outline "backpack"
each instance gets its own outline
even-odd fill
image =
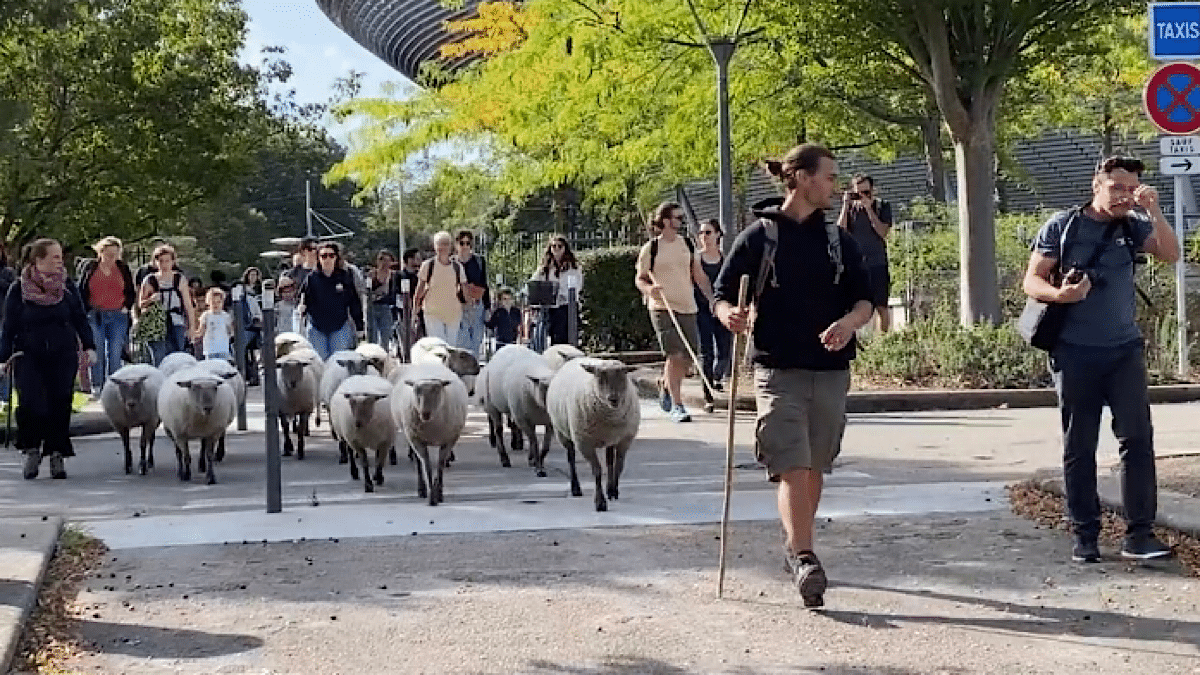
[[[649,270],[653,273],[658,252],[660,237],[656,237],[650,241],[649,260]],[[695,244],[688,236],[680,235],[683,239],[689,251],[689,257],[695,258]]]
[[[183,274],[177,270],[173,274],[173,279],[174,291],[180,300],[180,306],[177,310],[173,308],[169,311],[186,316],[186,311],[185,309],[187,300],[183,294],[183,287],[187,286]],[[147,276],[147,279],[156,293],[160,291],[159,283],[157,277],[152,274]]]
[[[465,280],[463,268],[460,262],[452,256],[450,260],[453,268],[457,282],[457,296],[460,302],[466,304],[466,299],[462,289]],[[424,281],[427,286],[430,284],[434,271],[434,265],[439,263],[435,259],[431,259],[426,277]]]
[[[765,237],[763,252],[759,264],[754,290],[754,302],[758,302],[766,286],[768,276],[774,277],[775,259],[779,241],[778,224],[773,218],[762,218]],[[827,236],[829,257],[835,268],[834,285],[839,286],[844,269],[839,229],[836,224],[826,221],[825,226]]]

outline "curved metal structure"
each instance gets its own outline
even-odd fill
[[[384,60],[409,79],[419,83],[423,63],[433,62],[453,71],[471,63],[476,57],[447,59],[440,56],[440,47],[457,39],[445,30],[445,22],[474,16],[480,0],[465,0],[459,9],[448,8],[443,0],[316,0],[319,7],[337,26],[357,42]]]

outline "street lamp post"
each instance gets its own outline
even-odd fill
[[[737,41],[727,36],[707,37],[708,48],[715,62],[717,71],[718,107],[719,175],[718,192],[721,227],[725,235],[721,240],[727,252],[737,233],[733,200],[731,142],[731,128],[729,104],[728,77],[729,65],[736,50]]]

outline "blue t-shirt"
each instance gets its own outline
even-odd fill
[[[1095,220],[1081,212],[1074,220],[1066,239],[1066,250],[1062,252],[1063,228],[1070,218],[1071,211],[1062,211],[1051,217],[1038,233],[1032,248],[1050,259],[1063,260],[1062,270],[1070,270],[1073,266],[1082,269],[1100,246],[1105,247],[1095,267],[1090,271],[1092,286],[1086,298],[1069,306],[1060,339],[1064,343],[1083,346],[1112,347],[1125,345],[1140,340],[1142,336],[1136,322],[1136,296],[1132,250],[1140,249],[1153,230],[1152,222],[1141,216],[1130,213],[1128,230],[1134,241],[1127,241],[1126,228],[1118,226],[1108,241],[1102,241],[1109,223]]]

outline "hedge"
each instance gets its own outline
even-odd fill
[[[581,347],[589,352],[628,351],[657,349],[654,331],[640,293],[633,282],[639,246],[628,246],[590,250],[577,256],[585,279],[581,304]]]

